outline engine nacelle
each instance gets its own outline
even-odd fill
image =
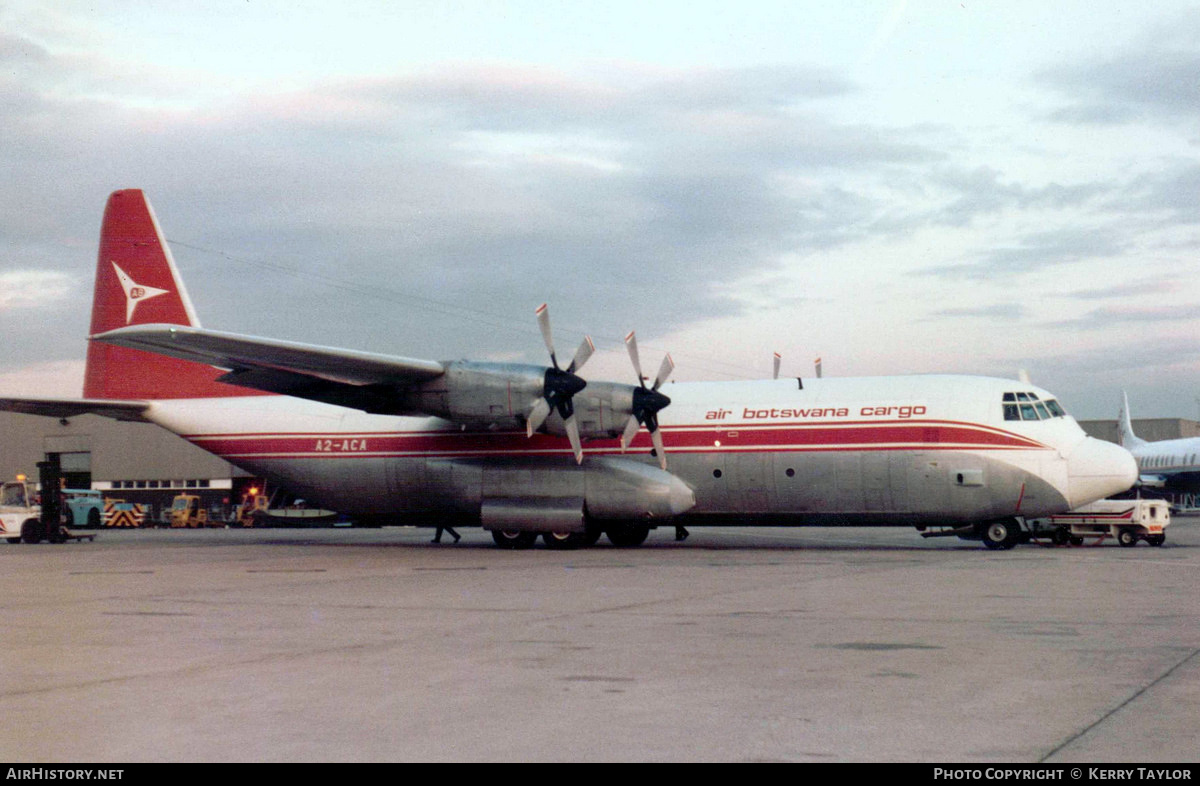
[[[584,389],[575,395],[572,400],[576,419],[582,440],[616,438],[620,436],[632,411],[634,390],[633,385],[599,381],[589,381]],[[563,420],[555,412],[547,419],[544,429],[547,433],[563,436],[566,432]]]
[[[543,395],[547,368],[534,365],[456,361],[447,364],[445,374],[404,393],[404,408],[438,416],[469,427],[487,427],[508,429],[523,428],[529,411]]]
[[[560,373],[544,366],[464,361],[447,363],[445,373],[439,377],[403,393],[402,410],[434,415],[471,428],[524,429],[531,409],[545,394],[548,374]],[[627,384],[592,380],[571,399],[582,439],[608,439],[620,436],[632,411],[636,386]],[[566,436],[565,422],[557,411],[552,411],[541,430],[557,436]]]

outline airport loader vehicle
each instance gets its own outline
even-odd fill
[[[1154,499],[1103,499],[1067,512],[1027,521],[1031,534],[1035,537],[1049,537],[1054,543],[1080,545],[1088,538],[1094,538],[1096,544],[1112,536],[1121,546],[1132,547],[1141,539],[1154,546],[1160,546],[1166,541],[1165,530],[1170,523],[1170,506],[1166,501]]]
[[[41,510],[33,484],[19,476],[17,480],[4,483],[0,490],[0,534],[10,543],[20,543],[23,539],[28,543],[38,542],[41,538],[42,529],[40,520]]]
[[[15,481],[5,482],[0,488],[0,536],[12,544],[21,543],[34,544],[49,538],[52,542],[62,542],[68,540],[92,540],[96,535],[72,533],[62,526],[48,529],[42,520],[43,512],[37,486],[20,474]]]

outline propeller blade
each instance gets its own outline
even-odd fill
[[[778,379],[781,365],[781,356],[778,352],[775,352],[774,355],[773,365],[774,363],[773,379]]]
[[[658,428],[654,428],[650,433],[653,444],[658,456],[660,465],[663,470],[667,470],[667,465],[666,454],[662,437],[661,432]]]
[[[565,422],[567,433],[577,464],[581,464],[583,460],[583,453],[579,429],[577,421],[573,413],[564,420]]]
[[[634,388],[632,413],[621,436],[622,449],[626,449],[635,438],[640,425],[645,425],[650,433],[661,467],[666,468],[666,461],[662,435],[659,431],[657,417],[659,411],[670,404],[670,399],[657,391],[669,378],[675,367],[674,362],[669,353],[664,357],[652,387],[647,387],[642,372],[635,334],[632,330],[625,338],[625,343],[638,378],[639,388]]]
[[[535,310],[540,331],[550,355],[552,368],[546,369],[542,395],[531,408],[526,418],[527,436],[532,437],[533,433],[541,427],[551,412],[557,410],[569,429],[574,428],[573,447],[576,447],[576,459],[582,461],[582,451],[577,445],[579,438],[578,426],[574,425],[572,397],[586,386],[587,382],[573,373],[582,366],[595,350],[590,337],[585,337],[569,369],[563,372],[559,367],[553,341],[548,305],[544,303]]]
[[[622,450],[627,449],[635,437],[640,426],[640,424],[636,415],[631,415],[627,422],[623,433],[621,437],[621,444]]]
[[[540,427],[551,412],[551,407],[548,401],[544,398],[539,398],[534,405],[527,417],[527,436],[531,437],[534,432]]]
[[[635,333],[632,330],[625,338],[625,343],[636,373],[639,384],[644,387],[644,384],[640,360],[637,348]]]
[[[674,367],[674,363],[669,353],[664,358],[654,383],[651,389],[657,391],[667,379],[673,371]]]
[[[552,363],[557,370],[558,367],[553,342],[548,310],[548,305],[544,303],[536,309],[536,317],[546,346],[551,357]]]
[[[580,370],[595,351],[594,344],[590,336],[585,336],[582,343],[577,350],[573,359],[567,370],[568,373],[574,373]]]

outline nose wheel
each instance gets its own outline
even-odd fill
[[[981,540],[987,548],[995,550],[1007,550],[1013,548],[1021,540],[1021,527],[1015,519],[1003,519],[986,523],[980,526],[979,533]]]

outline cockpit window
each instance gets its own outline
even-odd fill
[[[1004,417],[1005,421],[1024,421],[1045,420],[1058,417],[1066,417],[1067,413],[1055,399],[1048,399],[1043,402],[1035,392],[1004,392],[1002,400]]]

